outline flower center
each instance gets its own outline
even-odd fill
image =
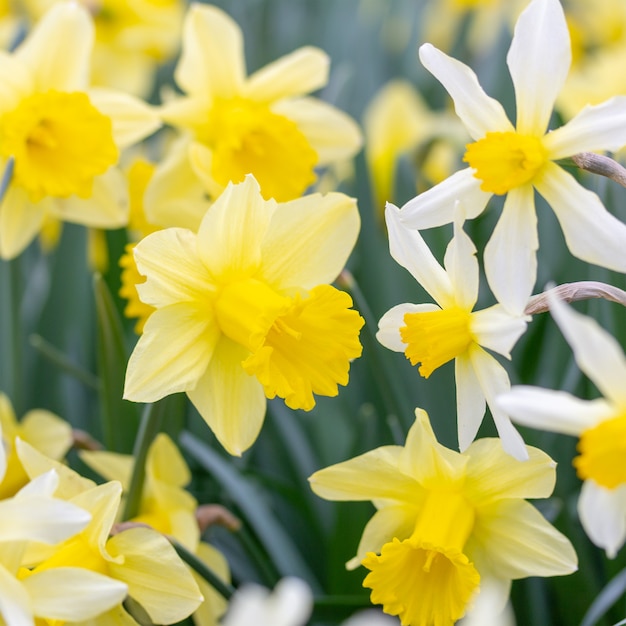
[[[305,298],[296,297],[287,311],[276,318],[265,338],[263,345],[243,362],[244,369],[260,381],[268,398],[282,397],[290,408],[309,410],[316,404],[313,395],[337,396],[338,384],[347,385],[350,360],[361,355],[361,347],[358,337],[364,321],[356,311],[351,309],[352,301],[349,295],[328,285],[316,286]]]
[[[419,373],[427,379],[435,369],[465,352],[474,340],[470,329],[471,311],[456,307],[434,311],[410,313],[405,314],[404,321],[406,325],[400,328],[401,340],[407,344],[405,354],[413,366],[420,362]]]
[[[242,182],[247,174],[252,173],[260,184],[262,195],[267,199],[272,198],[282,202],[300,197],[315,180],[314,168],[318,161],[318,155],[294,122],[283,116],[272,112],[268,104],[256,102],[237,97],[230,99],[217,99],[210,110],[210,122],[198,130],[198,139],[209,146],[213,151],[210,174],[218,184],[225,186],[230,182]]]
[[[91,104],[87,95],[81,92],[66,93],[52,90],[32,95],[21,101],[17,108],[3,116],[0,122],[0,154],[6,158],[13,156],[15,160],[14,181],[26,190],[31,201],[36,202],[47,196],[68,197],[75,194],[85,198],[90,196],[94,177],[103,173],[118,160],[118,150],[113,140],[111,120],[102,114]]]
[[[626,464],[624,460],[626,456],[626,414],[607,420],[585,431],[581,435],[578,445],[579,456],[574,459],[573,463],[578,475],[582,480],[591,479],[599,485],[608,489],[613,489],[626,483]]]
[[[451,625],[463,616],[472,597],[479,585],[481,576],[462,550],[473,527],[474,521],[474,511],[460,494],[446,491],[431,491],[427,498],[412,536],[402,542],[396,538],[382,547],[381,554],[368,553],[362,564],[370,570],[362,585],[372,589],[371,599],[373,603],[382,604],[386,613],[399,616],[403,625],[420,626],[435,626]]]
[[[476,170],[474,176],[483,181],[480,188],[484,191],[499,194],[504,194],[514,188],[532,181],[547,161],[547,152],[542,143],[541,139],[535,136],[519,134],[515,132],[489,132],[483,139],[467,145],[463,160]]]

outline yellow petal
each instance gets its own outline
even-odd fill
[[[20,437],[43,454],[55,460],[61,460],[72,445],[72,430],[70,424],[49,411],[41,410],[31,410],[23,418],[20,425]]]
[[[49,198],[36,203],[31,202],[26,191],[14,185],[10,185],[0,205],[0,257],[4,259],[12,259],[21,253],[35,237],[42,227],[46,213],[50,211],[52,203]],[[3,169],[6,164],[2,164]]]
[[[81,460],[103,478],[108,481],[115,480],[121,483],[124,491],[128,489],[130,482],[134,461],[133,456],[107,451],[94,451],[82,450],[78,452]]]
[[[164,433],[159,433],[156,437],[149,449],[147,461],[147,472],[155,479],[170,485],[182,488],[190,482],[191,478],[191,474],[187,465],[183,457],[177,447],[168,435]]]
[[[210,585],[200,576],[192,572],[201,592],[204,597],[204,601],[193,615],[193,619],[195,626],[215,626],[218,620],[225,612],[228,605],[227,601]],[[230,582],[230,574],[227,561],[223,555],[215,548],[208,543],[200,542],[196,550],[196,555],[216,574],[225,582]]]

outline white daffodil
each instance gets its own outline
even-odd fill
[[[597,195],[583,187],[554,161],[585,151],[617,150],[626,144],[626,98],[618,97],[599,105],[586,107],[563,127],[547,132],[554,103],[567,75],[571,61],[570,40],[563,11],[558,0],[533,0],[519,18],[507,58],[516,96],[517,124],[513,126],[499,102],[486,95],[471,69],[428,44],[420,47],[420,58],[423,64],[443,85],[454,100],[456,111],[475,142],[468,144],[464,159],[470,166],[408,202],[402,209],[400,219],[406,227],[420,229],[438,226],[453,221],[455,200],[462,199],[469,219],[479,215],[493,195],[506,195],[502,214],[485,249],[485,269],[489,283],[498,300],[513,312],[522,312],[536,280],[538,242],[534,201],[535,188],[553,209],[561,225],[567,245],[572,254],[582,260],[622,272],[626,272],[626,225],[607,212]]]
[[[438,262],[418,232],[404,228],[400,221],[400,209],[388,203],[386,213],[391,255],[401,265],[406,268],[434,300],[436,304],[400,304],[388,311],[379,322],[378,340],[386,347],[397,352],[404,352],[413,365],[420,363],[419,373],[426,378],[438,367],[454,358],[457,390],[458,434],[460,450],[464,451],[474,440],[488,403],[505,450],[520,460],[528,456],[522,440],[505,413],[495,405],[494,400],[497,395],[510,389],[509,378],[504,368],[484,347],[510,359],[510,351],[525,329],[526,323],[523,317],[511,315],[499,304],[480,311],[473,311],[478,296],[479,272],[475,246],[462,228],[462,222],[458,217],[454,225],[454,236],[447,248],[443,268]]]
[[[549,293],[551,313],[572,349],[577,363],[583,372],[593,381],[604,397],[592,400],[582,400],[562,391],[555,391],[527,386],[516,386],[508,393],[497,398],[497,403],[520,424],[579,437],[578,450],[580,454],[573,462],[579,476],[584,482],[578,504],[579,517],[587,534],[596,545],[604,549],[609,557],[614,557],[626,539],[626,412],[626,357],[616,340],[591,319],[575,311]]]

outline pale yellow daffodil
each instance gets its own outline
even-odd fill
[[[576,570],[576,555],[569,541],[547,522],[525,498],[545,498],[551,495],[555,482],[555,463],[542,451],[528,446],[528,460],[521,462],[505,453],[498,439],[478,439],[463,453],[452,451],[437,442],[426,413],[418,409],[404,447],[395,445],[384,446],[314,473],[310,478],[313,491],[322,497],[331,500],[373,501],[377,511],[366,527],[354,558],[347,565],[354,569],[361,563],[370,571],[362,584],[372,589],[371,599],[388,613],[399,616],[402,623],[413,626],[450,625],[463,616],[477,594],[487,586],[497,594],[496,604],[504,608],[512,580],[529,576],[552,576],[568,574]]]
[[[551,313],[572,349],[579,368],[596,384],[603,397],[592,400],[578,399],[569,393],[526,386],[516,386],[508,393],[497,398],[497,403],[521,424],[543,430],[579,437],[578,455],[573,462],[579,477],[584,481],[578,503],[579,518],[587,534],[594,544],[604,549],[611,559],[615,556],[626,540],[626,425],[626,358],[619,343],[594,320],[575,311],[557,298],[555,294],[548,293]]]
[[[497,299],[513,314],[523,313],[536,281],[538,239],[534,195],[535,188],[554,210],[570,252],[584,261],[626,273],[626,225],[606,210],[598,196],[582,186],[555,161],[586,151],[616,150],[626,144],[626,97],[617,97],[600,105],[586,107],[564,126],[547,133],[554,103],[568,73],[571,58],[570,41],[563,10],[558,0],[533,0],[519,17],[507,59],[515,90],[517,118],[516,127],[510,122],[501,104],[485,94],[471,68],[427,44],[420,48],[420,57],[423,64],[444,86],[454,100],[456,111],[474,141],[468,145],[464,159],[469,166],[405,204],[399,217],[407,228],[426,229],[453,221],[456,200],[462,200],[468,219],[480,215],[493,195],[506,195],[502,213],[484,252],[485,271],[491,288]]]
[[[388,203],[386,213],[391,256],[401,265],[405,267],[434,300],[436,304],[401,304],[394,307],[383,316],[379,323],[377,338],[384,346],[394,351],[403,352],[413,365],[420,364],[419,373],[427,379],[435,369],[454,359],[457,397],[458,440],[461,452],[466,450],[476,436],[488,404],[505,451],[521,460],[525,458],[526,448],[521,437],[512,425],[509,416],[495,405],[495,396],[510,389],[509,377],[505,369],[488,350],[510,359],[510,351],[526,328],[525,317],[511,315],[499,304],[477,311],[473,311],[478,298],[479,270],[475,246],[463,229],[460,207],[454,226],[454,236],[447,248],[442,268],[419,233],[405,228],[400,221],[398,208]]]
[[[0,482],[0,499],[13,495],[28,482],[28,477],[20,463],[14,443],[17,437],[31,445],[43,454],[55,460],[61,460],[72,445],[72,429],[68,423],[49,411],[39,409],[28,411],[19,422],[16,417],[10,401],[6,394],[0,392],[0,425],[2,429],[2,439],[6,456],[6,472],[4,480]]]
[[[3,54],[0,76],[0,170],[4,171],[12,157],[14,161],[12,178],[0,205],[0,257],[9,259],[18,255],[42,229],[47,217],[99,228],[123,227],[128,217],[128,202],[122,175],[116,168],[120,150],[153,132],[160,124],[151,108],[128,95],[107,90],[88,90],[89,59],[93,40],[93,24],[87,11],[75,3],[63,3],[51,9],[12,54]]]
[[[258,180],[264,197],[284,201],[300,197],[315,181],[315,168],[352,157],[361,146],[360,131],[352,119],[331,105],[305,95],[325,85],[328,78],[329,59],[322,50],[312,47],[301,48],[247,76],[245,65],[242,34],[237,24],[225,13],[216,7],[192,3],[185,19],[181,57],[175,71],[175,80],[185,95],[166,102],[162,110],[163,120],[184,131],[184,148],[176,152],[177,164],[169,169],[159,167],[151,185],[180,189],[179,177],[182,170],[188,178],[191,170],[212,198],[218,195],[229,182],[240,183],[249,172]],[[174,194],[167,191],[155,200],[161,204]]]
[[[289,407],[310,410],[315,404],[314,394],[335,396],[339,385],[347,385],[350,360],[360,355],[359,331],[363,323],[348,295],[329,285],[342,269],[354,245],[360,224],[355,201],[342,194],[313,195],[282,204],[263,199],[256,179],[249,175],[242,184],[228,186],[203,217],[198,233],[179,228],[161,230],[143,239],[134,250],[139,271],[148,279],[137,287],[142,300],[157,309],[149,318],[128,363],[124,398],[139,402],[152,402],[172,393],[185,391],[221,443],[232,454],[239,455],[255,441],[264,419],[267,397],[283,397]]]

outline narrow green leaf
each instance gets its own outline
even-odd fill
[[[600,620],[626,592],[626,569],[624,569],[611,579],[592,603],[582,620],[581,626],[592,626]]]

